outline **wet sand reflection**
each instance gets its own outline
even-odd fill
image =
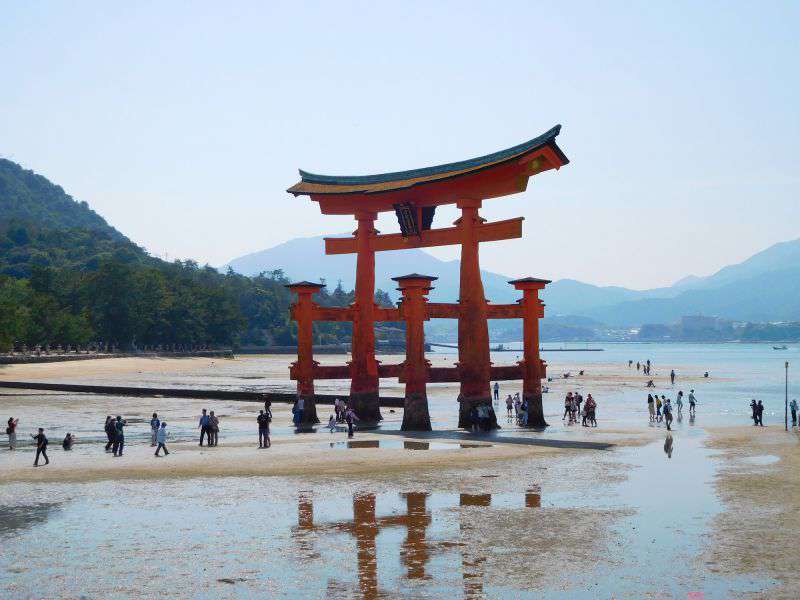
[[[426,580],[432,577],[426,570],[432,555],[438,552],[447,552],[460,548],[463,587],[464,595],[470,598],[481,597],[483,593],[484,565],[488,549],[474,544],[469,547],[460,540],[465,537],[475,517],[468,509],[459,513],[459,540],[431,542],[427,539],[428,528],[432,525],[432,515],[427,504],[432,494],[425,492],[408,492],[399,494],[405,502],[405,514],[376,515],[376,494],[361,492],[353,494],[352,519],[323,523],[315,523],[313,500],[311,492],[301,492],[298,498],[298,525],[291,531],[299,549],[309,558],[319,556],[308,533],[347,533],[355,540],[358,586],[361,597],[368,600],[380,597],[377,537],[382,530],[390,528],[405,528],[406,534],[399,548],[399,562],[404,571],[404,577],[409,580]],[[493,495],[489,493],[475,494],[463,493],[458,496],[458,508],[491,507]],[[537,508],[541,507],[541,492],[537,485],[524,493],[524,508]]]

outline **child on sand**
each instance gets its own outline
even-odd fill
[[[72,450],[75,438],[72,434],[68,432],[62,442],[62,446],[63,450],[68,451]]]
[[[151,447],[155,447],[157,444],[157,433],[160,428],[160,422],[157,413],[154,412],[150,421],[151,431]]]
[[[169,453],[166,446],[167,434],[166,428],[167,424],[166,422],[161,422],[160,427],[156,433],[157,448],[155,452],[155,456],[160,456],[159,453],[162,448],[164,452],[164,456],[168,455]]]

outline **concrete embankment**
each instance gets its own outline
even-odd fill
[[[36,382],[7,381],[0,381],[0,388],[23,389],[33,390],[99,394],[117,396],[142,396],[149,397],[160,396],[178,398],[213,399],[238,401],[261,402],[267,400],[278,403],[294,403],[297,395],[293,392],[260,392],[240,390],[225,390],[178,388],[156,388],[148,387],[91,385]],[[380,407],[403,407],[405,399],[398,397],[380,397]],[[327,394],[318,394],[314,396],[317,403],[332,405],[337,397],[346,399],[346,396]]]

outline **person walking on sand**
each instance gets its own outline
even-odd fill
[[[267,421],[267,417],[263,410],[260,410],[257,418],[258,428],[259,450],[268,447],[267,442],[269,435],[269,422]]]
[[[673,419],[672,414],[672,409],[670,400],[666,399],[665,403],[664,401],[663,411],[665,423],[666,423],[667,431],[671,431],[671,424]]]
[[[115,422],[112,416],[108,415],[105,424],[104,429],[107,436],[107,443],[105,447],[105,452],[111,452],[111,451],[116,433],[115,428]]]
[[[163,448],[164,456],[168,456],[169,452],[166,446],[167,434],[167,429],[166,431],[167,423],[165,422],[161,422],[160,427],[156,433],[156,438],[157,446],[156,450],[154,454],[157,458],[161,455],[159,453]]]
[[[207,413],[207,409],[203,408],[202,413],[199,420],[198,427],[200,430],[200,437],[199,446],[203,446],[204,436],[209,446],[211,444],[210,431],[210,422],[209,417]]]
[[[637,360],[636,366],[637,372],[639,372],[641,368],[641,363],[638,361]]]
[[[303,396],[298,396],[295,404],[294,411],[294,418],[293,420],[296,427],[299,427],[303,421],[304,412],[305,404]]]
[[[761,400],[760,399],[757,403],[756,413],[757,417],[757,424],[762,427],[764,426],[763,423],[763,415],[764,407]]]
[[[656,405],[656,422],[661,422],[662,418],[662,414],[661,410],[662,408],[662,401],[656,393],[655,399]]]
[[[648,394],[647,402],[648,406],[649,418],[650,422],[655,422],[655,402],[653,398],[652,394]]]
[[[751,413],[751,418],[753,421],[755,427],[758,423],[757,411],[758,407],[756,400],[753,398],[750,403]]]
[[[512,418],[513,414],[513,408],[514,402],[512,398],[511,394],[508,394],[506,400],[507,415],[509,422]]]
[[[345,420],[347,424],[348,430],[348,437],[354,437],[354,422],[359,420],[353,409],[348,407],[345,414]]]
[[[690,416],[695,416],[696,399],[694,394],[694,390],[692,389],[691,389],[688,397],[689,403],[689,408]]]
[[[214,446],[215,448],[218,444],[219,420],[214,411],[210,411],[209,419],[210,439],[209,446]]]
[[[672,369],[670,374],[671,384],[672,385],[674,386],[676,375],[674,369]]]
[[[493,386],[493,399],[496,406],[499,401],[499,383],[495,382]]]
[[[597,404],[591,394],[588,394],[585,404],[586,417],[585,418],[585,423],[588,422],[588,426],[597,427],[596,414]]]
[[[679,391],[676,398],[676,402],[677,414],[681,416],[683,403],[682,399],[683,397],[683,392]]]
[[[329,420],[327,426],[327,427],[332,435],[336,430],[337,426],[337,424],[335,418],[333,414],[331,414],[329,418]]]
[[[114,422],[114,427],[115,431],[114,440],[112,447],[113,455],[115,457],[120,457],[123,455],[124,445],[124,427],[128,424],[119,414]]]
[[[797,425],[797,416],[798,404],[796,399],[794,399],[789,403],[789,407],[791,412],[792,425],[793,427]]]
[[[564,402],[564,414],[562,417],[562,421],[566,419],[570,415],[572,402],[573,400],[573,395],[571,391],[567,393]]]
[[[157,413],[154,412],[150,421],[151,433],[151,447],[156,447],[157,443],[157,433],[160,428],[160,421],[158,417]]]
[[[9,450],[15,450],[17,445],[17,438],[16,431],[18,423],[18,419],[14,419],[13,417],[9,417],[7,423],[6,434],[8,435],[9,443]]]
[[[340,422],[340,399],[337,397],[334,402],[334,410],[335,418],[336,422]]]
[[[49,464],[49,459],[47,455],[47,450],[48,440],[44,432],[44,429],[40,427],[38,430],[38,434],[31,434],[31,436],[36,442],[36,452],[35,456],[34,467],[38,467],[39,460],[40,456],[46,460],[45,465]]]

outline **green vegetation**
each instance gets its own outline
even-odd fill
[[[290,292],[284,287],[290,281],[280,270],[249,278],[230,272],[225,274],[190,261],[168,263],[152,257],[105,222],[84,203],[78,203],[46,179],[5,160],[0,160],[0,352],[23,345],[85,345],[96,341],[123,348],[178,344],[185,346],[293,345],[296,341],[296,327],[289,319]],[[319,323],[314,325],[316,343],[342,343],[350,340],[350,323]],[[316,299],[325,306],[345,306],[354,300],[352,292],[345,292],[339,284],[331,293],[324,289]],[[375,300],[382,304],[389,302],[388,296],[380,291]]]

